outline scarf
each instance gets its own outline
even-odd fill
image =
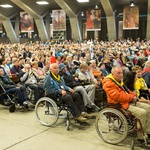
[[[57,77],[53,72],[50,71],[51,74],[54,79],[59,82],[61,81],[61,78],[59,74],[58,75]]]
[[[123,81],[122,80],[120,84],[117,80],[113,79],[115,78],[111,75],[113,74],[109,74],[107,77],[109,78],[114,82],[120,87],[127,93],[130,93],[129,89],[124,85]]]
[[[107,77],[111,79],[118,85],[122,87],[123,87],[124,84],[122,80],[120,84],[116,79],[115,81],[115,78],[111,75],[113,74],[109,74]]]

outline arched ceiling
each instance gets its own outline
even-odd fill
[[[60,6],[54,1],[56,0],[44,0],[50,3],[47,5],[39,5],[35,2],[40,0],[19,0],[22,1],[24,3],[39,15],[42,15],[47,11],[51,12],[54,9],[60,9]],[[4,8],[0,7],[0,14],[4,16],[9,17],[13,15],[13,14],[17,14],[17,12],[23,11],[22,9],[15,4],[10,0],[0,0],[0,5],[5,4],[9,4],[13,6],[12,8]],[[72,4],[77,4],[74,6],[78,6],[78,9],[82,11],[82,10],[85,11],[87,7],[88,8],[94,8],[95,5],[98,5],[101,9],[102,7],[100,1],[101,0],[89,0],[89,2],[87,3],[80,3],[76,1],[78,0],[71,0]],[[118,10],[116,11],[121,12],[123,9],[123,7],[129,5],[131,0],[109,0],[112,6],[113,10]],[[134,0],[135,5],[139,6],[140,8],[141,13],[147,13],[147,10],[148,0]],[[63,1],[67,1],[69,0],[65,0]]]

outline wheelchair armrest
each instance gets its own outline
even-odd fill
[[[128,110],[126,110],[122,108],[120,108],[119,111],[123,113],[123,114],[126,118],[130,118],[133,117],[132,113]]]
[[[109,108],[115,108],[116,109],[121,108],[121,107],[120,103],[115,104],[111,103],[108,103],[106,107]]]
[[[120,103],[115,104],[109,103],[109,105],[108,103],[106,107],[111,108],[117,109],[118,110],[127,118],[132,118],[133,117],[132,113],[128,110],[126,110],[122,108]]]

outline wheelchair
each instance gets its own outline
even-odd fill
[[[0,84],[0,104],[4,106],[9,106],[9,112],[11,112],[12,113],[16,111],[16,108],[27,110],[29,110],[29,107],[21,105],[18,101],[18,98],[16,94],[15,93],[11,93],[8,88],[8,90],[5,90],[3,86]]]
[[[36,104],[35,109],[36,116],[38,120],[42,125],[50,127],[54,125],[57,122],[58,118],[66,118],[66,129],[69,130],[70,121],[69,117],[70,115],[70,111],[69,109],[65,104],[61,103],[59,104],[50,98],[48,97],[43,97],[39,99]]]
[[[96,118],[95,124],[95,128],[100,138],[107,143],[116,145],[124,141],[129,133],[132,137],[131,144],[131,150],[134,150],[135,136],[136,138],[137,132],[141,132],[145,141],[145,145],[147,145],[146,141],[146,137],[147,137],[144,133],[144,131],[142,127],[142,125],[139,119],[133,116],[132,116],[131,112],[124,110],[121,106],[117,106],[113,104],[108,104],[107,107],[100,111]],[[137,127],[137,123],[139,123],[139,128]]]
[[[15,95],[10,93],[4,89],[2,85],[0,83],[0,94],[1,92],[0,97],[0,104],[4,106],[9,106],[9,112],[12,112],[10,113],[15,112],[16,108],[16,103],[17,101]]]

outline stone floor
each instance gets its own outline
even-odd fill
[[[55,125],[55,126],[51,127],[47,127],[40,124],[37,119],[34,110],[30,111],[15,110],[17,111],[13,113],[8,112],[8,107],[0,106],[0,150],[130,150],[130,144],[131,138],[129,137],[123,142],[121,144],[117,145],[111,145],[106,143],[102,141],[96,132],[94,123],[96,119],[92,119],[89,121],[89,125],[82,125],[75,123],[73,119],[71,121],[70,126],[70,130],[68,131],[66,130],[65,123],[65,119],[59,119]],[[142,147],[137,141],[135,144],[135,150],[141,150],[150,149],[150,147]]]

